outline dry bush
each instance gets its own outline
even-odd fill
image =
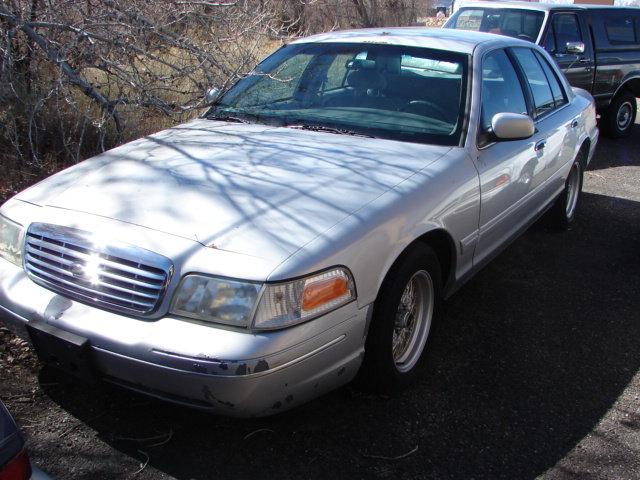
[[[41,175],[127,140],[192,117],[204,107],[203,93],[213,85],[224,87],[246,73],[254,64],[277,44],[280,33],[290,28],[282,20],[278,10],[269,0],[257,4],[249,1],[219,2],[176,0],[167,1],[111,0],[68,0],[64,1],[22,0],[0,7],[1,36],[0,41],[0,151],[4,152],[1,161],[5,178],[25,172]]]
[[[298,32],[312,33],[336,29],[389,26],[404,26],[416,24],[418,16],[426,16],[428,9],[429,0],[308,0],[288,1],[284,0],[282,4],[285,20],[296,19],[295,24]]]
[[[0,8],[0,201],[18,187],[117,144],[183,121],[200,113],[205,106],[204,93],[210,86],[226,87],[249,71],[256,62],[290,37],[340,28],[413,24],[423,8],[412,0],[4,0]]]

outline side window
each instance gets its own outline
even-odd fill
[[[481,102],[482,113],[481,118],[481,126],[484,133],[489,132],[491,125],[491,120],[495,114],[505,112],[527,114],[527,109],[525,99],[519,79],[511,62],[504,50],[497,50],[484,57],[482,71]]]
[[[512,49],[524,73],[532,92],[534,103],[536,116],[538,117],[555,108],[555,104],[551,88],[540,64],[536,58],[533,51],[528,48],[519,47]]]
[[[605,19],[605,29],[609,42],[613,45],[625,45],[637,43],[634,22],[631,17],[617,16],[610,16]]]
[[[502,16],[502,22],[501,29],[503,34],[511,36],[517,36],[518,32],[522,32],[522,27],[523,15],[519,14],[519,12],[515,12],[511,15],[509,12],[505,12]],[[514,33],[516,35],[511,35],[510,33]]]
[[[354,57],[350,54],[337,54],[331,63],[327,71],[326,78],[323,85],[323,91],[333,90],[344,86],[345,77],[347,72],[346,63]]]
[[[553,24],[551,24],[543,41],[542,45],[550,54],[556,53],[556,49],[555,36],[553,29]]]
[[[455,28],[459,29],[476,31],[480,31],[480,30],[484,15],[484,11],[482,10],[465,9],[461,11],[456,20]]]
[[[573,14],[555,14],[552,18],[551,27],[547,35],[547,38],[544,45],[547,50],[553,53],[563,54],[567,53],[566,44],[569,42],[583,42],[580,27],[577,16]],[[554,37],[552,41],[554,45],[552,50],[547,47],[547,43],[551,34]]]
[[[530,41],[535,42],[538,36],[543,20],[543,15],[528,13],[523,16],[523,24],[522,33],[527,37],[520,37]]]
[[[544,57],[538,52],[534,52],[537,59],[542,67],[551,89],[556,108],[568,102],[562,85],[555,72]]]

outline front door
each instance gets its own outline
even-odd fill
[[[539,132],[529,139],[506,141],[496,141],[491,132],[491,120],[495,114],[504,112],[528,114],[528,108],[523,89],[512,60],[505,50],[499,49],[489,53],[483,58],[481,96],[481,125],[479,135],[479,152],[477,166],[479,171],[481,191],[481,212],[479,222],[479,237],[474,258],[474,263],[480,262],[493,251],[519,230],[520,226],[528,221],[526,212],[529,208],[531,193],[541,184],[546,174],[544,162],[546,146],[541,143],[536,150],[536,143],[545,140]]]

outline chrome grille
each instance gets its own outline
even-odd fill
[[[144,249],[130,245],[119,243],[99,244],[90,233],[70,228],[38,223],[33,223],[28,229],[25,244],[24,267],[31,279],[49,289],[88,304],[107,309],[142,315],[151,313],[159,306],[173,271],[173,267],[169,259]]]

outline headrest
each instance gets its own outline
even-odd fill
[[[371,69],[371,70],[376,68],[376,62],[372,60],[360,59],[353,59],[346,62],[346,68],[350,70]]]
[[[381,72],[391,74],[401,74],[401,55],[379,55],[376,60],[376,68]]]
[[[385,88],[387,84],[385,78],[376,70],[362,69],[360,70],[353,70],[348,73],[346,80],[347,85],[359,91],[367,91],[371,90],[379,92]]]

